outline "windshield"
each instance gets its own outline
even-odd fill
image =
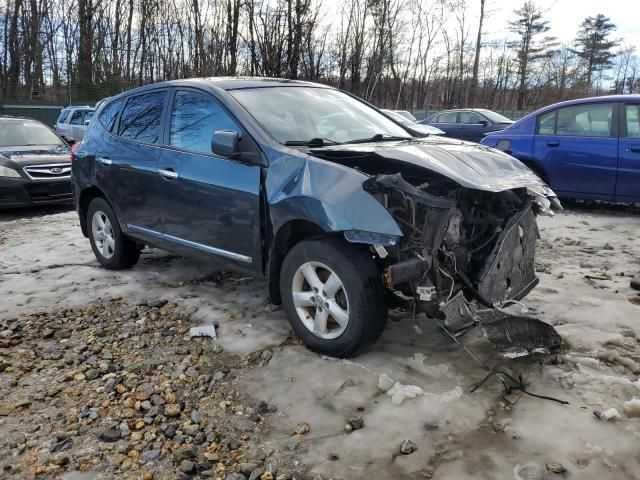
[[[513,121],[507,117],[497,113],[490,110],[480,109],[482,110],[478,110],[481,112],[490,120],[495,123],[512,123]]]
[[[28,120],[10,120],[6,121],[0,121],[0,147],[13,146],[40,145],[63,145],[62,140],[47,127],[39,122]]]
[[[301,143],[316,139],[321,139],[326,142],[344,143],[376,137],[380,138],[384,136],[410,138],[411,136],[406,130],[365,104],[337,90],[311,87],[269,87],[267,88],[243,89],[230,92],[238,101],[264,128],[272,136],[279,142],[293,144],[297,142]]]

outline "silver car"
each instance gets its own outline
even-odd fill
[[[63,108],[56,122],[54,129],[64,140],[71,144],[81,140],[83,138],[90,120],[95,112],[94,108],[87,106],[75,106]]]

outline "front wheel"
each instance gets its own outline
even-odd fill
[[[282,265],[280,284],[283,308],[296,334],[314,351],[341,358],[357,355],[371,346],[382,333],[387,317],[388,309],[379,271],[372,259],[366,252],[340,239],[333,237],[319,237],[298,243],[287,255]]]
[[[110,205],[104,198],[99,197],[92,200],[87,211],[87,224],[89,228],[89,238],[92,249],[97,259],[104,268],[118,270],[129,268],[137,263],[140,255],[140,248],[134,241],[126,237],[121,230],[114,211]]]

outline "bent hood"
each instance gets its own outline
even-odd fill
[[[391,161],[414,165],[442,175],[454,181],[463,187],[494,192],[498,192],[518,188],[546,185],[535,173],[517,159],[495,149],[482,145],[439,137],[435,138],[416,139],[409,141],[394,141],[378,143],[334,145],[311,150],[326,158],[334,152],[340,156],[351,153],[359,155],[370,153]]]

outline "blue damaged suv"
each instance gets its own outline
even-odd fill
[[[144,244],[215,263],[223,268],[267,278],[272,302],[280,303],[296,334],[313,350],[341,357],[353,356],[373,344],[383,330],[389,305],[410,306],[443,319],[450,331],[457,331],[477,322],[478,311],[500,313],[493,307],[525,296],[537,282],[534,265],[537,214],[549,214],[554,195],[542,180],[517,160],[495,149],[435,136],[413,137],[409,130],[359,98],[329,87],[306,82],[269,79],[214,78],[173,81],[144,86],[102,101],[83,141],[72,158],[72,181],[81,227],[100,263],[109,270],[133,267]]]

